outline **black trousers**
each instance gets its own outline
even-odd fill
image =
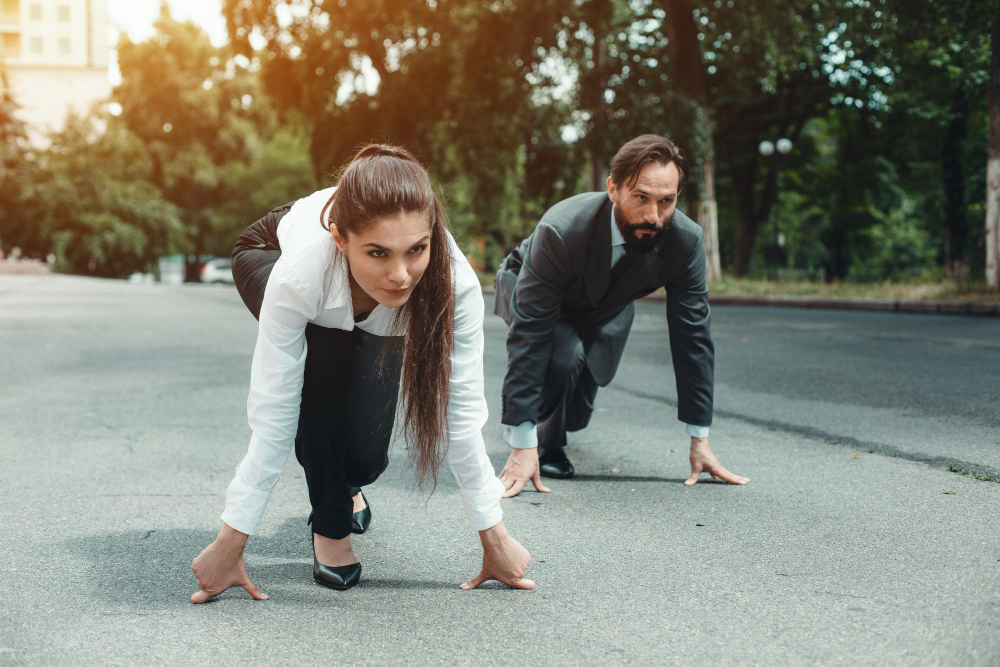
[[[305,471],[312,511],[309,520],[316,534],[335,539],[345,538],[351,531],[354,495],[364,486],[375,481],[386,468],[398,398],[402,353],[398,338],[377,336],[356,328],[351,331],[322,327],[309,323],[305,332],[307,347],[301,405],[295,443],[296,457]],[[277,221],[290,207],[282,207],[252,225],[239,238],[232,254],[233,275],[238,291],[249,310],[258,320],[268,278],[280,252],[276,235]],[[381,357],[385,345],[389,345],[383,361]]]
[[[566,320],[561,320],[556,324],[552,349],[543,385],[538,416],[538,444],[540,453],[563,448],[567,445],[566,432],[581,430],[587,426],[593,413],[598,384],[587,365],[584,344],[576,327]]]

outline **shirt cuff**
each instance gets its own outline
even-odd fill
[[[690,424],[686,424],[686,431],[691,437],[702,438],[708,438],[709,436],[710,427],[706,426],[699,426]]]
[[[226,496],[226,507],[221,517],[222,521],[237,531],[250,535],[255,534],[263,515],[270,496],[270,491],[262,491],[252,487],[234,478],[227,489]]]
[[[538,444],[537,435],[537,425],[531,421],[526,421],[516,426],[502,425],[504,429],[503,434],[504,441],[514,448],[524,449],[537,448]]]

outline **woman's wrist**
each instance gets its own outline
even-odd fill
[[[481,541],[484,547],[490,546],[510,536],[509,535],[502,521],[500,521],[492,527],[478,531],[480,536]]]
[[[222,547],[242,552],[248,539],[248,534],[238,531],[224,522],[215,540],[217,544]]]

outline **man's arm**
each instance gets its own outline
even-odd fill
[[[703,244],[700,237],[685,265],[671,282],[666,285],[667,295],[666,311],[672,360],[674,368],[678,400],[678,419],[688,425],[709,427],[712,422],[714,383],[714,347],[710,332],[710,313],[706,280],[706,262]]]
[[[518,426],[525,423],[537,424],[537,412],[544,380],[552,349],[554,331],[565,295],[565,290],[570,274],[569,254],[558,232],[548,224],[540,223],[536,229],[521,267],[511,307],[512,319],[507,338],[508,366],[504,382],[502,423],[511,426]]]

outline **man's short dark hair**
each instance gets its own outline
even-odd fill
[[[681,152],[672,141],[662,136],[651,134],[645,134],[632,139],[621,147],[612,160],[611,178],[617,187],[624,185],[631,187],[635,183],[642,168],[648,164],[655,163],[665,165],[673,162],[679,171],[679,189],[683,188],[686,177],[685,161]]]

